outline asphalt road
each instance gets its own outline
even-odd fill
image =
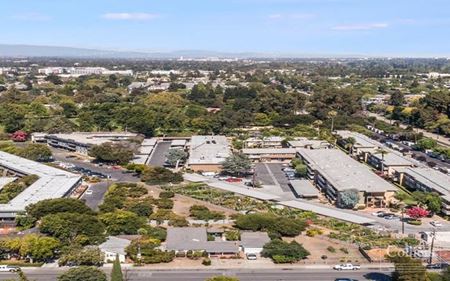
[[[169,141],[162,141],[157,144],[153,151],[153,152],[150,157],[149,164],[149,165],[154,166],[163,166],[166,159],[166,155],[171,146],[171,142]]]
[[[213,276],[222,275],[235,277],[242,281],[292,281],[296,280],[309,281],[332,281],[338,278],[350,278],[358,280],[367,280],[388,281],[391,273],[389,269],[379,271],[379,270],[362,269],[361,271],[339,272],[328,269],[322,270],[314,269],[294,269],[290,270],[276,269],[240,269],[218,270],[213,269],[209,270],[180,270],[158,271],[142,268],[134,268],[127,270],[123,269],[126,280],[131,281],[142,281],[146,280],[165,281],[202,281]],[[56,281],[58,276],[68,269],[58,268],[53,269],[48,268],[28,269],[24,268],[24,272],[30,280],[41,281]],[[6,280],[16,277],[11,273],[0,273],[0,280]],[[105,273],[109,274],[110,269],[105,269]]]
[[[92,210],[97,211],[98,211],[98,206],[102,203],[104,195],[108,189],[109,185],[110,186],[111,182],[107,181],[108,182],[102,182],[95,184],[91,185],[88,190],[92,190],[92,194],[88,194],[85,192],[81,197],[81,199],[85,200],[87,206],[91,208]]]

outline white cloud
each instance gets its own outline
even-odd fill
[[[142,21],[154,19],[160,16],[156,14],[144,13],[107,13],[100,16],[104,19],[113,20],[129,20]]]
[[[341,25],[337,25],[332,27],[332,30],[351,31],[354,30],[364,30],[381,29],[389,27],[389,24],[385,23],[369,23],[367,24],[357,24]]]
[[[16,20],[27,21],[47,21],[51,20],[51,18],[50,16],[39,13],[33,12],[29,12],[31,13],[24,13],[13,15],[12,18]]]
[[[306,19],[310,19],[316,17],[316,15],[315,14],[299,13],[295,13],[291,14],[272,14],[267,17],[270,19],[295,19],[299,20]]]

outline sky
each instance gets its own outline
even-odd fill
[[[78,47],[114,50],[159,51],[190,50],[205,50],[227,52],[255,52],[277,54],[326,55],[416,56],[450,56],[450,0],[445,0],[0,0],[0,43]]]

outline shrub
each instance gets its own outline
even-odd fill
[[[264,257],[269,257],[276,263],[292,263],[307,257],[310,253],[305,249],[304,249],[302,245],[294,241],[289,243],[281,240],[275,239],[264,245],[263,250],[260,254]]]
[[[415,226],[422,225],[422,221],[418,220],[408,220],[407,223],[411,225],[417,225]]]
[[[174,204],[174,202],[170,199],[164,198],[156,201],[156,206],[157,204],[158,208],[165,209],[172,209]]]
[[[203,258],[202,264],[206,266],[210,266],[211,264],[211,259],[207,258],[205,258],[204,260]]]
[[[335,253],[336,251],[336,249],[334,247],[330,246],[326,248],[328,249],[327,250],[332,253]]]
[[[340,251],[346,254],[350,253],[349,252],[348,249],[342,247],[342,248],[339,249]]]
[[[174,192],[170,191],[163,191],[159,194],[159,198],[173,198],[175,194]]]

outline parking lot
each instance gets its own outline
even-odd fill
[[[282,170],[284,168],[283,164],[279,163],[258,163],[255,165],[256,179],[263,185],[276,185],[280,187],[283,192],[291,192],[289,185],[289,181],[285,174]]]
[[[91,185],[81,197],[82,200],[85,200],[87,206],[91,208],[92,210],[97,211],[98,211],[98,206],[102,203],[104,195],[108,189],[111,183],[107,182],[102,182],[95,184]]]
[[[163,141],[158,143],[155,147],[153,152],[150,157],[149,164],[149,165],[154,166],[163,166],[166,159],[166,155],[171,146],[171,142],[169,141]]]

